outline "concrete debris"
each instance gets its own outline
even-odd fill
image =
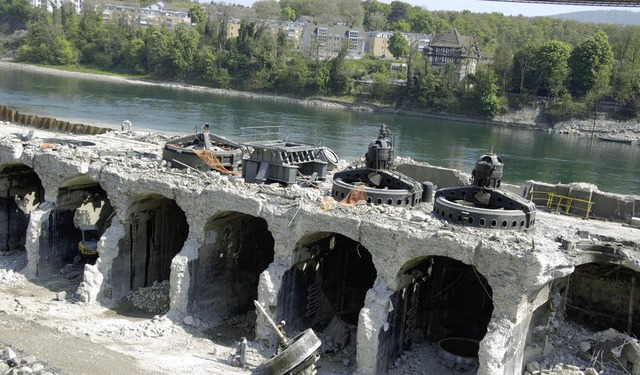
[[[449,367],[442,363],[438,356],[438,345],[434,343],[432,344],[419,345],[408,351],[406,351],[390,366],[388,375],[412,375],[416,374],[427,375],[437,375],[457,373]],[[464,375],[474,375],[477,371],[466,371]]]
[[[555,318],[550,326],[543,328],[548,336],[547,344],[542,358],[537,366],[541,371],[530,371],[536,366],[531,363],[527,366],[528,375],[532,375],[536,373],[558,375],[595,375],[599,374],[616,375],[625,375],[630,374],[630,370],[639,368],[640,360],[640,342],[636,339],[613,329],[599,332],[592,332],[582,326],[569,321],[565,321],[561,318]]]
[[[27,261],[26,252],[22,251],[11,251],[0,253],[0,258],[2,258],[2,264],[7,266],[0,268],[0,285],[14,285],[26,281],[26,279],[20,272],[27,266]]]
[[[155,282],[152,286],[136,290],[133,294],[128,297],[130,302],[137,308],[147,312],[161,314],[166,313],[169,309],[169,281],[167,280],[159,283]]]
[[[19,375],[27,374],[42,375],[65,375],[65,373],[37,359],[36,357],[17,351],[10,347],[0,343],[1,354],[0,355],[0,373],[4,374]]]

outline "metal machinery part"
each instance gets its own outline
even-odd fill
[[[260,183],[279,182],[289,185],[294,184],[300,179],[316,180],[325,180],[329,165],[335,165],[338,161],[337,155],[331,150],[325,147],[319,147],[281,140],[272,141],[258,141],[243,143],[253,150],[249,158],[245,159],[242,172],[246,182]]]
[[[183,169],[181,168],[189,167],[204,171],[213,169],[195,153],[198,150],[207,150],[213,153],[223,167],[230,171],[238,171],[241,169],[243,152],[241,145],[216,134],[201,132],[182,137],[168,142],[163,146],[162,158],[167,161],[172,163],[173,167]]]
[[[287,339],[282,332],[278,328],[259,302],[253,301],[258,311],[268,322],[269,326],[278,338],[280,350],[272,357],[263,362],[262,366],[268,375],[283,375],[287,374],[296,375],[312,375],[316,373],[315,362],[319,359],[319,355],[315,352],[321,347],[321,342],[312,329],[307,329],[296,336],[292,339]]]
[[[534,203],[513,193],[499,189],[503,172],[503,162],[496,154],[485,154],[480,157],[472,173],[473,185],[460,187],[454,187],[439,189],[435,194],[434,212],[440,217],[450,222],[469,226],[490,228],[511,229],[531,228],[535,223],[536,207]]]
[[[379,137],[371,143],[365,156],[366,167],[352,168],[335,173],[333,177],[332,196],[335,200],[341,201],[355,188],[363,186],[367,197],[367,202],[375,204],[383,204],[399,206],[414,206],[423,200],[423,184],[394,170],[393,162],[394,156],[393,142],[388,137],[392,135],[385,125],[381,125]]]

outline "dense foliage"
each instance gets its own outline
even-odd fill
[[[187,3],[193,24],[168,27],[162,25],[140,26],[131,22],[127,15],[119,14],[104,22],[100,7],[86,6],[78,15],[68,2],[51,13],[30,7],[28,0],[3,0],[0,4],[0,33],[5,35],[0,52],[11,53],[19,60],[55,65],[77,64],[109,71],[148,75],[168,80],[180,80],[208,86],[303,96],[312,95],[347,96],[360,101],[388,103],[417,109],[491,117],[505,110],[507,103],[504,97],[517,95],[520,99],[546,97],[552,110],[590,117],[599,100],[617,101],[620,115],[636,117],[640,108],[640,28],[616,25],[586,24],[549,18],[506,17],[499,13],[477,14],[466,11],[460,12],[430,11],[399,1],[388,4],[375,0],[258,0],[251,10],[255,16],[243,14],[238,38],[227,38],[228,21],[237,9],[232,5]],[[332,59],[325,60],[303,55],[282,31],[276,32],[260,19],[294,20],[303,15],[312,17],[319,22],[338,20],[350,26],[361,26],[366,30],[394,30],[388,49],[408,69],[390,73],[390,61],[367,57],[360,60],[349,60],[345,49]],[[459,80],[453,65],[437,70],[428,64],[413,44],[408,44],[401,32],[425,33],[446,32],[456,27],[462,35],[476,36],[484,56],[475,75]],[[25,28],[29,32],[20,34],[14,31]]]

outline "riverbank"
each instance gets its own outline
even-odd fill
[[[493,119],[481,119],[449,114],[438,114],[403,108],[373,104],[342,102],[336,99],[323,97],[303,99],[268,94],[264,94],[225,89],[220,89],[180,83],[139,79],[123,76],[106,75],[91,73],[68,71],[52,68],[6,61],[0,61],[0,68],[14,69],[63,76],[109,82],[119,82],[128,84],[163,87],[172,89],[234,97],[321,108],[341,109],[389,114],[463,122],[494,126],[509,127],[546,131],[583,136],[592,136],[629,141],[640,145],[640,123],[631,121],[623,122],[597,119],[594,125],[594,120],[571,120],[550,126],[541,120],[544,111],[543,107],[527,107],[501,115]]]

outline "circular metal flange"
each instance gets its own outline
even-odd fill
[[[286,348],[273,357],[266,360],[263,364],[269,375],[283,375],[288,373],[313,355],[316,350],[321,346],[321,342],[312,329],[307,329],[290,340]],[[309,362],[314,362],[318,359],[316,356],[314,360]],[[308,366],[312,366],[314,363],[308,363]]]
[[[364,191],[367,195],[367,202],[374,204],[384,204],[396,206],[414,206],[422,201],[423,186],[416,181],[399,173],[393,173],[387,170],[376,170],[368,168],[358,168],[356,169],[349,169],[336,173],[333,178],[332,196],[335,200],[340,201],[346,197],[351,190],[355,189],[359,186],[364,185]]]
[[[501,229],[522,229],[532,227],[535,223],[536,209],[535,204],[510,192],[494,189],[486,189],[474,186],[465,186],[440,189],[435,194],[434,212],[437,216],[455,224],[477,227]]]

